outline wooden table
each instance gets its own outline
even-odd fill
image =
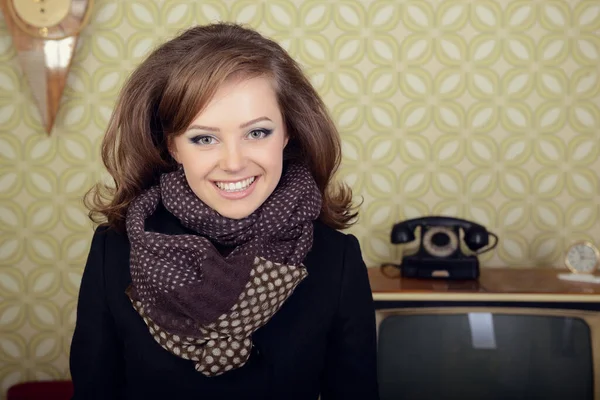
[[[547,268],[481,268],[479,279],[470,281],[456,281],[437,279],[425,279],[405,278],[401,277],[399,269],[393,266],[373,267],[368,270],[374,301],[510,301],[533,302],[600,302],[600,284],[594,283],[575,282],[559,279],[558,275],[569,271]]]

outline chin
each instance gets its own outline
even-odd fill
[[[239,208],[235,210],[231,209],[235,207],[231,207],[231,208],[222,209],[216,208],[214,209],[222,216],[231,219],[237,220],[242,219],[249,216],[250,215],[257,209],[253,207],[250,211],[244,207],[241,211]]]
[[[230,219],[239,220],[247,217],[257,210],[262,203],[256,204],[256,199],[230,200],[217,199],[210,207],[222,216]]]

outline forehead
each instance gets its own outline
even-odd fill
[[[251,120],[259,117],[266,116],[273,120],[276,118],[281,119],[281,111],[279,107],[276,90],[272,79],[268,77],[260,76],[251,78],[238,78],[228,80],[217,89],[214,95],[208,102],[202,111],[197,114],[193,121],[196,122],[210,123],[222,125],[229,121],[234,122]]]

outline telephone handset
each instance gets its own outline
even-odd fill
[[[394,225],[391,234],[391,242],[395,244],[407,243],[415,240],[415,231],[417,227],[421,228],[419,249],[415,254],[404,256],[400,266],[403,277],[462,279],[476,279],[479,275],[479,261],[476,255],[492,250],[498,244],[498,237],[481,225],[470,221],[453,217],[439,216],[430,216],[406,220]],[[460,232],[461,228],[464,234],[463,239],[466,247],[474,253],[470,255],[464,254],[460,246]],[[490,235],[496,239],[490,247],[489,242]]]

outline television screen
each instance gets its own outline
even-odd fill
[[[495,399],[594,400],[592,342],[590,329],[585,320],[573,317],[486,313],[475,312],[455,314],[424,314],[396,315],[391,313],[379,324],[378,361],[381,400],[452,399]]]

